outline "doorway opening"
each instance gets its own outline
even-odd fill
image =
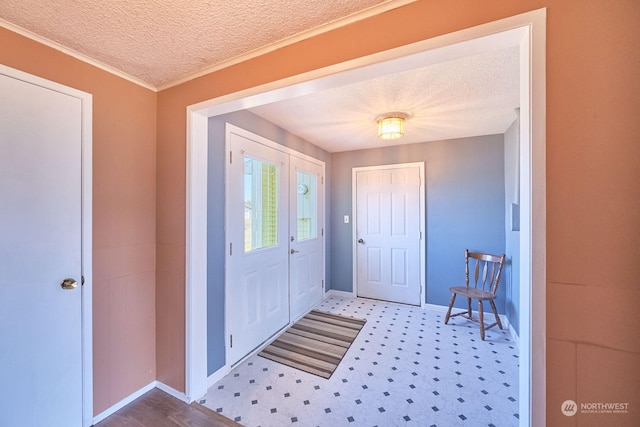
[[[207,377],[206,289],[207,163],[207,139],[208,118],[295,96],[301,93],[331,88],[400,70],[418,62],[425,65],[500,47],[518,46],[520,54],[520,228],[521,232],[520,249],[520,391],[520,422],[524,425],[544,423],[546,408],[546,375],[545,346],[546,342],[545,299],[546,274],[545,159],[545,45],[546,11],[541,9],[460,31],[446,36],[427,40],[343,63],[193,105],[188,107],[187,138],[187,205],[186,292],[187,308],[186,327],[186,393],[190,401],[204,395],[211,379]]]

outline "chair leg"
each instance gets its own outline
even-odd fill
[[[496,321],[497,324],[500,329],[503,329],[501,322],[501,321],[497,312],[497,310],[493,300],[489,300],[490,304],[491,307],[495,317]]]
[[[445,322],[443,323],[447,324],[450,318],[452,308],[454,304],[454,302],[456,298],[456,294],[454,293],[452,293],[448,310],[445,317]]]
[[[468,299],[467,303],[468,307],[468,315],[470,320],[473,319],[472,312],[472,304],[471,306],[472,301],[471,298],[466,298]]]
[[[483,311],[482,300],[478,300],[478,308],[479,316],[480,330],[481,340],[485,341],[485,329],[483,315]]]

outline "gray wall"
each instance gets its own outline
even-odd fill
[[[327,176],[330,169],[330,158],[329,153],[295,136],[247,111],[241,111],[209,118],[208,142],[208,177],[207,260],[207,334],[208,356],[208,376],[225,365],[224,324],[225,237],[224,232],[225,168],[225,123],[227,122],[300,152],[321,160],[326,163]],[[331,267],[329,257],[326,256],[326,278]],[[331,181],[329,175],[325,179],[325,188],[327,192]],[[329,246],[329,230],[326,229],[326,250]],[[326,204],[330,206],[330,198],[327,193]]]
[[[352,223],[343,224],[343,215],[352,215],[352,191],[351,176],[353,167],[358,167],[422,161],[426,163],[426,303],[448,306],[450,297],[449,286],[464,285],[464,248],[498,254],[505,253],[505,200],[504,147],[503,134],[478,137],[337,153],[331,154],[331,174],[329,223],[331,229],[329,254],[331,262],[330,279],[331,289],[352,291],[353,258],[352,247]],[[496,304],[500,313],[505,313],[505,287],[501,286]],[[456,301],[456,306],[463,307],[462,301]]]
[[[519,301],[520,295],[519,282],[520,254],[519,250],[520,238],[520,232],[513,229],[512,218],[512,204],[520,204],[518,188],[519,184],[519,170],[517,167],[519,160],[519,120],[516,120],[505,133],[504,137],[505,151],[505,217],[506,219],[505,228],[507,261],[504,277],[504,281],[506,293],[506,314],[515,331],[519,336]]]
[[[343,215],[352,215],[351,194],[351,175],[353,167],[370,166],[421,161],[426,162],[426,260],[427,303],[447,306],[450,297],[449,286],[464,284],[464,248],[500,254],[505,252],[506,213],[505,194],[508,190],[505,181],[506,148],[503,135],[495,135],[330,154],[249,112],[241,111],[209,119],[208,197],[207,307],[208,375],[225,365],[224,326],[224,264],[225,260],[224,211],[225,171],[224,154],[226,121],[230,123],[298,151],[324,161],[326,165],[326,266],[327,288],[346,291],[352,291],[352,225],[343,223]],[[506,302],[504,280],[496,304],[500,313],[513,309],[513,302]]]

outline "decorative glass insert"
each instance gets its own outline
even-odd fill
[[[297,174],[297,235],[298,241],[315,238],[317,237],[317,176],[309,173],[298,171]]]
[[[277,237],[278,231],[278,193],[279,169],[277,165],[246,156],[244,160],[244,190],[245,240],[244,248],[246,252],[278,245]]]

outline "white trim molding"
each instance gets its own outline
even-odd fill
[[[186,395],[192,401],[204,395],[208,389],[207,376],[207,258],[207,190],[208,126],[208,117],[187,110],[187,140],[206,141],[197,145],[187,144],[187,161],[186,170],[187,174],[186,209],[186,281],[185,285],[187,297],[185,310],[186,372],[185,379]]]
[[[268,53],[299,42],[334,30],[368,18],[400,7],[414,2],[418,0],[387,0],[379,4],[332,22],[327,23],[319,27],[298,34],[239,56],[205,68],[182,78],[159,86],[156,91],[161,91],[214,72],[249,60],[264,55]]]
[[[157,86],[122,71],[53,41],[0,18],[0,26],[65,54],[150,90],[157,92],[174,87],[197,78],[251,59],[316,36],[400,7],[412,3],[418,0],[388,0],[379,4],[337,20],[300,33],[236,57],[202,69],[180,78]]]
[[[139,79],[85,55],[51,40],[18,26],[0,18],[0,26],[27,38],[65,54],[109,73],[155,92],[158,90],[155,87]]]
[[[353,292],[330,289],[329,290],[325,292],[325,298],[333,297],[344,298],[349,298],[351,299],[356,297],[355,293]]]
[[[92,423],[89,425],[94,425],[112,415],[127,405],[155,388],[156,388],[178,399],[183,402],[187,403],[191,402],[184,393],[180,392],[169,386],[159,381],[152,381],[152,382],[134,392],[94,417],[92,419]]]
[[[94,417],[93,417],[91,426],[92,425],[96,424],[108,417],[143,395],[149,391],[156,387],[156,381],[154,381],[136,391],[118,402]]]
[[[155,381],[155,387],[176,398],[186,403],[191,403],[194,399],[189,399],[185,394],[167,385],[160,381]]]
[[[207,381],[207,387],[209,388],[211,387],[229,373],[231,370],[228,366],[224,365],[212,374],[208,376]]]

